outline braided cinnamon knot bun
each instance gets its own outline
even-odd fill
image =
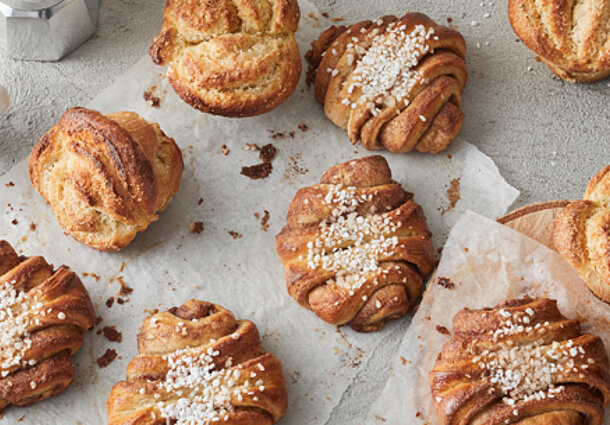
[[[407,192],[391,178],[391,172],[385,159],[380,156],[370,156],[335,166],[324,174],[319,184],[299,190],[289,208],[286,225],[276,237],[276,248],[284,266],[286,283],[289,294],[303,306],[310,309],[323,320],[331,324],[340,325],[348,324],[357,331],[366,332],[379,330],[389,319],[401,317],[413,308],[421,293],[424,279],[432,270],[435,264],[431,235],[422,208],[413,201],[413,194]]]
[[[556,301],[544,298],[536,299],[526,298],[506,301],[493,308],[478,310],[464,309],[453,318],[454,337],[445,344],[429,377],[430,384],[440,425],[508,424],[529,425],[602,425],[604,421],[604,408],[610,400],[610,377],[608,373],[608,360],[602,340],[597,336],[581,333],[579,321],[566,319],[558,310]]]
[[[9,405],[26,406],[53,396],[61,392],[71,384],[74,378],[74,368],[70,358],[83,344],[83,333],[94,325],[95,315],[89,295],[77,275],[64,265],[55,271],[42,257],[19,257],[7,241],[0,241],[0,411]]]
[[[323,104],[326,115],[334,124],[347,131],[351,142],[355,145],[359,140],[367,150],[386,149],[395,153],[403,153],[415,149],[421,152],[436,153],[447,148],[462,126],[463,114],[460,109],[461,97],[467,78],[464,58],[466,49],[465,40],[458,32],[436,24],[427,16],[417,13],[408,13],[403,17],[385,16],[374,22],[364,20],[349,27],[334,26],[325,31],[312,45],[310,60],[317,69],[314,86],[316,99]]]
[[[166,425],[222,424],[233,425],[270,425],[286,414],[287,406],[287,391],[280,361],[271,353],[262,351],[258,330],[251,321],[236,320],[231,312],[217,305],[202,301],[190,300],[183,305],[152,316],[145,320],[138,338],[138,354],[127,367],[127,380],[120,382],[113,387],[107,403],[109,425]]]
[[[570,203],[556,216],[553,230],[554,244],[559,253],[567,260],[582,278],[593,293],[605,302],[610,303],[610,165],[598,172],[589,183],[584,195],[584,199]]]
[[[568,1],[548,0],[539,1],[519,0],[509,0],[509,19],[514,30],[527,47],[531,49],[549,67],[551,71],[564,80],[572,82],[594,82],[610,76],[610,32],[607,27],[610,20],[610,0],[577,1],[573,0]]]
[[[243,1],[237,0],[167,0],[162,28],[150,49],[150,55],[154,63],[160,65],[169,65],[167,72],[168,80],[178,95],[187,103],[200,111],[231,117],[240,117],[256,115],[269,111],[288,99],[296,88],[301,75],[301,60],[294,34],[297,29],[299,18],[299,8],[296,0]]]
[[[178,190],[183,168],[181,153],[174,141],[163,133],[157,124],[148,122],[133,112],[123,112],[106,115],[84,108],[73,108],[66,111],[61,117],[58,124],[48,131],[36,145],[29,156],[28,171],[33,186],[51,206],[63,230],[84,245],[104,251],[117,251],[128,245],[139,231],[143,231],[158,218],[156,212],[163,210]]]

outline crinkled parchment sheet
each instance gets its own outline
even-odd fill
[[[55,265],[66,264],[78,272],[91,294],[98,315],[105,319],[99,327],[113,325],[123,334],[123,343],[112,343],[93,332],[87,333],[83,347],[76,356],[77,372],[74,384],[60,396],[25,409],[7,408],[6,419],[10,424],[25,414],[22,424],[103,424],[106,419],[106,398],[113,384],[125,378],[125,367],[136,353],[136,338],[141,322],[152,308],[166,309],[192,298],[212,301],[232,310],[237,317],[255,321],[262,335],[264,348],[274,352],[283,363],[290,396],[290,409],[281,424],[324,424],[352,379],[364,368],[372,351],[396,326],[391,324],[379,333],[360,335],[327,325],[290,298],[285,289],[282,266],[276,254],[274,236],[284,224],[287,208],[298,188],[316,183],[326,169],[341,162],[368,154],[365,150],[349,144],[346,134],[327,120],[304,80],[289,101],[264,116],[245,119],[229,119],[202,114],[180,101],[162,76],[163,70],[145,57],[88,105],[106,113],[129,109],[159,123],[183,150],[185,168],[180,190],[159,220],[120,253],[99,253],[65,237],[50,209],[31,187],[26,174],[26,161],[22,162],[0,180],[0,237],[8,239],[24,255],[43,255]],[[457,139],[449,150],[433,157],[421,154],[387,155],[396,180],[412,191],[428,216],[436,247],[440,247],[458,214],[468,208],[490,217],[503,214],[519,193],[504,181],[493,162],[466,141]],[[279,150],[270,177],[254,181],[240,174],[241,166],[259,164],[258,152],[244,150],[245,143],[272,144]],[[310,2],[301,1],[302,19],[297,36],[302,55],[308,50],[309,44],[321,30],[308,13],[319,15]],[[107,307],[106,300],[120,291],[119,277],[133,289],[128,302]],[[94,361],[109,348],[115,349],[120,357],[101,370]],[[452,209],[446,193],[453,179],[459,179],[459,199]],[[152,108],[143,100],[143,93],[152,87],[161,100],[161,108]],[[189,233],[188,223],[203,220],[205,230],[199,235]],[[263,230],[260,223],[266,209],[270,216],[268,232]],[[225,157],[220,148],[224,143],[230,152]],[[309,128],[305,132],[297,127],[303,121]],[[331,24],[320,16],[323,28]],[[36,223],[36,231],[30,230],[30,223]],[[242,235],[234,239],[228,231]],[[272,139],[273,132],[285,134]]]
[[[402,423],[434,425],[438,424],[428,383],[428,375],[443,345],[453,335],[445,335],[436,330],[436,326],[445,326],[451,333],[453,316],[464,307],[475,308],[494,306],[507,299],[518,298],[526,295],[556,299],[560,310],[566,317],[581,319],[583,332],[594,333],[602,338],[607,349],[610,348],[610,307],[593,296],[570,265],[556,252],[514,230],[472,212],[467,212],[453,228],[445,245],[436,276],[449,278],[456,286],[452,289],[448,289],[431,280],[416,314],[396,355],[391,376],[382,394],[369,412],[368,424],[395,424]],[[610,424],[610,417],[606,417],[605,424]]]

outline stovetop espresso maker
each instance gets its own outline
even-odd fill
[[[9,56],[15,59],[46,61],[57,61],[78,47],[94,33],[97,25],[101,0],[0,0],[0,45]]]

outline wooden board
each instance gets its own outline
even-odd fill
[[[496,221],[513,229],[541,243],[551,249],[555,250],[552,237],[553,221],[560,210],[573,201],[569,200],[563,200],[559,201],[550,201],[532,204],[526,206],[515,210],[497,218]],[[436,269],[429,280],[432,281],[436,276]]]
[[[501,217],[497,218],[498,222],[522,233],[552,249],[554,249],[552,238],[552,231],[554,218],[560,210],[572,201],[567,200],[561,201],[552,201],[533,204],[520,208]]]

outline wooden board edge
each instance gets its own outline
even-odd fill
[[[563,208],[574,200],[559,200],[557,201],[549,201],[531,204],[517,209],[510,212],[500,217],[496,218],[496,221],[500,223],[505,225],[510,222],[514,220],[518,219],[526,215],[547,209],[559,208]]]

